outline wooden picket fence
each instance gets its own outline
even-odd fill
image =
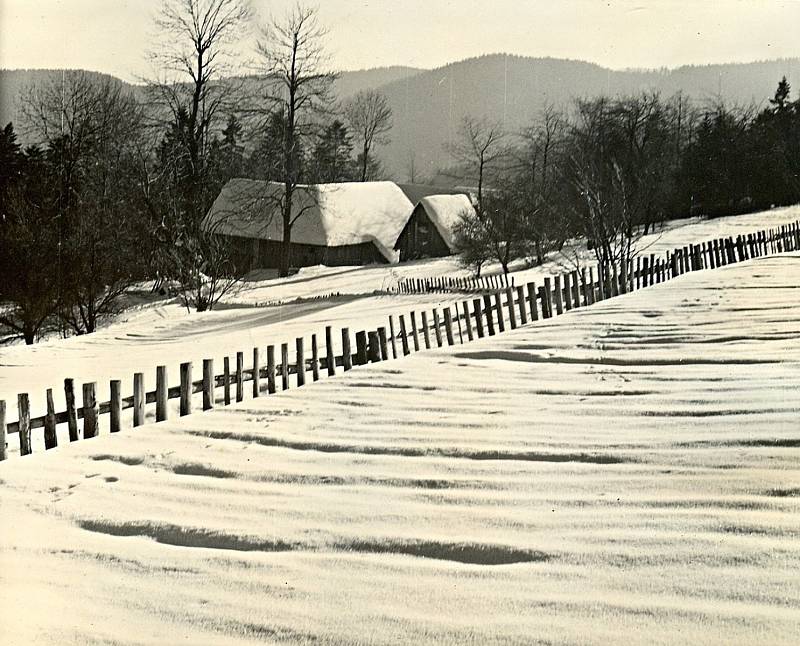
[[[717,239],[675,249],[662,257],[640,256],[625,266],[608,265],[585,268],[544,279],[542,286],[532,282],[518,286],[509,285],[441,308],[389,317],[387,326],[355,333],[355,353],[349,328],[341,328],[341,353],[335,355],[333,327],[325,328],[324,353],[320,348],[316,334],[311,334],[310,357],[306,353],[305,338],[296,338],[291,361],[289,343],[266,346],[266,366],[259,348],[252,348],[251,366],[244,367],[244,352],[237,352],[233,369],[229,357],[224,357],[222,374],[216,374],[213,359],[203,360],[202,379],[193,380],[193,364],[181,363],[179,385],[168,385],[166,365],[156,367],[156,390],[146,391],[144,373],[134,373],[132,395],[123,398],[120,380],[110,380],[110,400],[98,404],[96,382],[81,384],[82,406],[76,406],[74,380],[64,380],[66,411],[55,412],[52,388],[46,391],[47,414],[31,418],[29,394],[21,393],[17,396],[18,421],[6,423],[6,403],[0,400],[0,461],[7,457],[7,435],[18,434],[21,456],[31,454],[32,431],[43,427],[45,450],[57,447],[57,426],[66,424],[70,443],[99,435],[101,417],[108,414],[108,429],[112,434],[122,431],[122,412],[133,408],[132,427],[144,425],[147,404],[155,404],[156,422],[168,419],[168,399],[179,399],[179,415],[184,416],[193,413],[192,394],[202,393],[202,411],[216,407],[215,390],[222,388],[222,405],[245,399],[245,383],[252,382],[252,397],[306,385],[308,373],[313,382],[362,365],[408,356],[421,350],[467,343],[622,294],[673,279],[687,272],[715,268],[769,254],[800,250],[800,220],[790,225],[745,235]]]
[[[394,292],[399,293],[410,294],[448,292],[468,292],[491,291],[509,287],[515,287],[513,275],[509,280],[508,274],[496,274],[478,277],[450,277],[446,276],[423,278],[406,278],[399,280]]]

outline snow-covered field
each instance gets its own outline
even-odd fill
[[[0,641],[5,644],[204,644],[635,643],[796,644],[800,629],[800,344],[800,252],[692,274],[499,336],[362,368],[315,384],[208,413],[99,438],[0,464]]]
[[[145,372],[147,389],[154,387],[156,365],[167,365],[172,385],[177,383],[179,363],[192,360],[198,375],[203,358],[214,358],[219,373],[223,357],[243,350],[248,362],[252,347],[287,342],[293,347],[295,337],[315,334],[323,340],[325,325],[333,326],[335,335],[341,327],[350,327],[352,332],[386,324],[388,315],[451,302],[451,295],[382,295],[373,293],[396,285],[398,278],[416,276],[467,275],[454,257],[393,265],[334,268],[310,268],[291,278],[249,282],[218,311],[189,314],[177,304],[143,307],[127,314],[122,321],[109,326],[92,335],[46,341],[31,347],[19,346],[0,348],[0,399],[9,402],[13,418],[17,393],[29,392],[33,416],[45,412],[45,389],[54,388],[56,410],[64,410],[63,378],[73,378],[76,383],[98,381],[98,398],[108,400],[109,379],[122,379],[124,395],[131,395],[133,372]],[[694,219],[669,222],[665,230],[643,238],[638,245],[640,252],[662,254],[676,247],[724,236],[733,236],[796,221],[800,216],[800,206],[754,214],[709,220]],[[583,263],[592,258],[585,248],[567,247],[564,255],[557,254],[542,266],[515,272],[517,285],[534,279],[540,284],[543,277],[573,268],[570,263],[576,252]],[[333,293],[343,294],[338,299],[291,302],[272,307],[252,307],[257,303],[315,297]],[[41,430],[34,436],[41,441]]]

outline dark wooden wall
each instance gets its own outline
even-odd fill
[[[441,257],[451,255],[451,252],[435,226],[430,220],[424,208],[417,206],[400,235],[394,248],[400,251],[400,260],[403,261],[421,258],[434,257]]]
[[[303,267],[319,265],[334,266],[360,265],[376,263],[383,264],[388,262],[371,241],[364,243],[331,247],[292,243],[290,267]],[[281,242],[269,240],[263,240],[234,236],[225,236],[231,241],[234,263],[243,269],[279,268]]]

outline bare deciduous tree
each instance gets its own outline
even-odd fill
[[[236,95],[234,85],[229,81],[223,81],[223,76],[231,72],[234,61],[233,46],[242,35],[252,14],[248,0],[165,0],[155,21],[162,34],[162,47],[150,53],[151,60],[158,67],[159,79],[149,81],[150,94],[154,104],[159,129],[163,130],[168,123],[176,123],[182,113],[186,114],[184,146],[190,172],[184,197],[187,216],[199,222],[208,206],[203,184],[211,133],[221,112],[226,108],[230,111]]]
[[[112,79],[97,79],[82,72],[70,72],[55,80],[29,89],[21,105],[30,127],[30,132],[44,148],[44,163],[39,165],[49,179],[51,196],[42,207],[53,210],[57,244],[55,252],[57,300],[61,317],[70,330],[78,334],[94,332],[100,321],[118,311],[120,298],[133,281],[137,272],[135,249],[142,219],[129,201],[136,190],[133,179],[132,164],[142,122],[140,109],[133,97]]]
[[[290,267],[291,237],[292,227],[305,210],[293,214],[293,196],[301,180],[301,152],[304,142],[310,140],[319,130],[319,118],[326,110],[331,100],[331,87],[336,75],[328,69],[328,59],[324,47],[326,31],[319,23],[316,10],[298,4],[282,18],[274,18],[262,29],[257,48],[260,61],[260,69],[266,80],[265,98],[271,114],[280,113],[284,126],[280,165],[280,180],[284,188],[276,207],[280,210],[282,221],[282,251],[280,261],[280,276],[287,276]]]
[[[165,233],[159,254],[164,256],[159,264],[183,285],[182,289],[193,293],[192,302],[199,310],[213,305],[214,300],[206,298],[207,282],[223,281],[228,264],[218,252],[218,246],[210,237],[214,234],[203,229],[203,219],[220,188],[211,179],[210,161],[214,137],[227,116],[236,112],[243,82],[232,79],[236,64],[235,46],[247,30],[252,13],[249,0],[164,0],[155,22],[161,33],[160,47],[149,54],[159,77],[148,81],[153,123],[159,132],[170,131],[170,146],[161,146],[158,163],[163,174],[170,168],[170,178],[162,178],[162,189],[177,196],[152,195],[149,186],[145,192],[151,212],[160,212],[156,217]]]
[[[359,159],[360,171],[360,180],[364,182],[370,179],[370,165],[375,145],[388,143],[387,133],[392,129],[392,112],[385,95],[375,90],[361,90],[345,104],[344,113],[353,134],[360,147]]]
[[[477,181],[477,209],[479,216],[484,212],[484,185],[488,173],[495,169],[496,164],[507,155],[506,137],[501,126],[484,118],[478,119],[471,117],[465,117],[460,126],[458,140],[446,148],[455,160],[463,164],[476,173]]]
[[[538,264],[542,264],[545,254],[553,249],[560,249],[568,232],[564,216],[562,173],[565,159],[565,143],[568,124],[565,115],[551,105],[546,105],[542,111],[538,120],[522,132],[522,146],[517,152],[517,165],[515,169],[520,192],[527,215],[529,233],[532,237],[532,246]]]

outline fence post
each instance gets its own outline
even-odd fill
[[[31,442],[30,415],[30,409],[29,396],[25,392],[18,395],[18,428],[20,448],[20,456],[28,455],[32,453]]]
[[[121,380],[110,380],[110,407],[109,411],[110,419],[110,432],[115,433],[121,431],[122,396],[121,398]],[[49,417],[52,401],[52,390],[48,388],[48,415]],[[53,409],[52,429],[53,435],[55,438],[55,414]],[[46,423],[45,432],[46,448],[51,448],[47,446],[47,421]]]
[[[553,305],[552,292],[551,279],[549,276],[544,278],[544,289],[543,310],[546,303],[547,309],[547,314],[544,318],[551,318],[553,315]]]
[[[46,400],[47,410],[44,421],[44,430],[45,450],[57,447],[56,420],[55,408],[53,398],[53,392],[51,388],[46,389]],[[116,383],[112,381],[112,395],[111,400],[112,406],[111,410],[112,418],[112,427],[113,429],[114,399],[114,395],[113,384]],[[118,399],[119,397],[119,386],[118,388]]]
[[[392,358],[397,359],[398,354],[396,344],[396,335],[395,331],[393,315],[389,315],[389,333],[390,341],[392,352]]]
[[[556,306],[556,311],[558,315],[562,315],[564,311],[563,298],[562,276],[558,275],[554,277],[555,300]]]
[[[541,313],[542,319],[550,318],[551,313],[548,309],[546,291],[546,285],[538,286],[538,298],[541,303],[542,312]]]
[[[191,414],[192,410],[191,401],[193,387],[192,386],[192,362],[185,362],[180,364],[180,416],[185,416]]]
[[[434,332],[437,343],[437,347],[442,347],[443,344],[440,323],[441,323],[438,309],[434,308],[433,310]]]
[[[464,324],[466,329],[468,341],[473,341],[474,339],[472,325],[470,320],[469,305],[469,301],[465,299],[462,303],[462,307]]]
[[[411,330],[414,348],[414,351],[417,352],[420,350],[420,346],[419,342],[418,331],[416,321],[416,314],[414,310],[410,314],[411,326]]]
[[[454,339],[452,322],[452,313],[450,308],[448,305],[443,311],[445,326],[445,330],[447,342],[450,347],[455,343]]]
[[[315,382],[320,380],[319,352],[317,338],[317,334],[312,334],[311,340],[312,344],[312,380]]]
[[[539,321],[538,307],[536,301],[537,297],[537,291],[535,282],[527,282],[527,296],[530,316],[532,321]]]
[[[628,281],[627,260],[623,258],[620,263],[619,273],[618,294],[626,294],[628,291]]]
[[[326,344],[327,370],[328,376],[333,376],[336,374],[335,355],[332,338],[332,326],[326,326]]]
[[[289,358],[288,343],[281,343],[281,370],[282,390],[287,390],[290,388],[289,377]]]
[[[496,314],[497,312],[497,320],[498,332],[505,332],[505,328],[504,317],[502,306],[502,292],[498,290],[494,295]]]
[[[6,403],[4,400],[0,400],[0,461],[3,461],[7,459],[7,440],[6,411]]]
[[[524,288],[521,284],[520,286],[515,287],[518,311],[519,311],[520,325],[527,325],[527,314],[525,304],[525,295]]]
[[[267,381],[268,385],[267,388],[268,394],[274,394],[276,391],[276,368],[275,349],[274,345],[267,345]]]
[[[464,341],[465,337],[462,324],[462,318],[458,307],[458,303],[454,303],[452,306],[448,306],[448,310],[455,309],[455,321],[458,327],[459,339],[460,344],[464,344],[465,340]],[[451,318],[452,316],[452,310],[451,312]]]
[[[483,320],[481,308],[481,298],[477,298],[473,300],[473,315],[475,320],[476,330],[478,338],[484,338],[484,333]]]
[[[399,318],[402,351],[404,356],[408,356],[410,353],[408,342],[407,332],[405,324],[404,315],[400,315]]]
[[[494,323],[492,311],[493,307],[490,294],[485,294],[483,298],[485,307],[484,309],[486,318],[486,322],[489,336],[495,335]]]
[[[573,307],[572,296],[572,277],[570,272],[566,272],[568,273],[563,274],[563,278],[565,301],[564,305],[566,311],[570,311]]]
[[[387,333],[385,327],[379,327],[377,331],[379,339],[381,360],[384,361],[389,359],[388,350]]]
[[[604,265],[598,263],[597,268],[597,297],[594,302],[605,300],[606,296],[605,279],[605,275],[606,269]],[[590,276],[593,272],[593,268],[590,268]]]
[[[223,391],[224,395],[223,397],[224,401],[224,405],[229,405],[231,402],[231,384],[230,361],[229,356],[224,356],[223,372],[224,386]]]
[[[133,426],[136,427],[143,425],[145,420],[145,403],[146,397],[144,383],[144,373],[139,372],[134,374],[133,379],[134,392],[133,397]]]
[[[297,382],[298,387],[305,385],[305,370],[304,347],[304,341],[303,337],[298,337],[296,340],[296,360]]]
[[[83,416],[84,440],[98,436],[98,412],[96,394],[96,382],[91,382],[82,385],[83,402]]]
[[[80,433],[78,428],[75,402],[74,387],[74,381],[70,378],[64,379],[64,386],[69,437],[71,442],[80,440]]]
[[[429,323],[426,310],[421,313],[421,321],[423,329],[423,338],[426,350],[431,348],[430,335]]]
[[[209,410],[214,408],[214,400],[215,380],[213,364],[213,359],[203,359],[203,410]]]
[[[260,372],[261,368],[260,363],[260,351],[258,347],[253,347],[253,364],[252,377],[253,375],[252,394],[253,398],[258,398],[260,395]]]
[[[368,339],[368,360],[372,363],[380,362],[381,359],[380,354],[379,339],[377,331],[369,331],[367,335]]]
[[[239,402],[243,401],[243,377],[244,361],[242,352],[236,352],[236,401]]]
[[[573,308],[581,308],[581,300],[580,295],[581,289],[578,271],[574,269],[571,273],[572,283],[572,288]]]
[[[616,263],[612,262],[611,265],[611,295],[615,297],[619,295],[619,284],[618,269]]]
[[[168,396],[167,377],[166,366],[157,366],[156,375],[156,420],[158,423],[167,419],[167,402]]]
[[[356,332],[356,365],[365,365],[368,359],[367,346],[367,339],[366,332],[362,331]]]
[[[581,275],[580,277],[583,294],[583,303],[586,307],[591,304],[589,292],[590,292],[589,287],[587,280],[587,268],[582,266],[581,271]]]

